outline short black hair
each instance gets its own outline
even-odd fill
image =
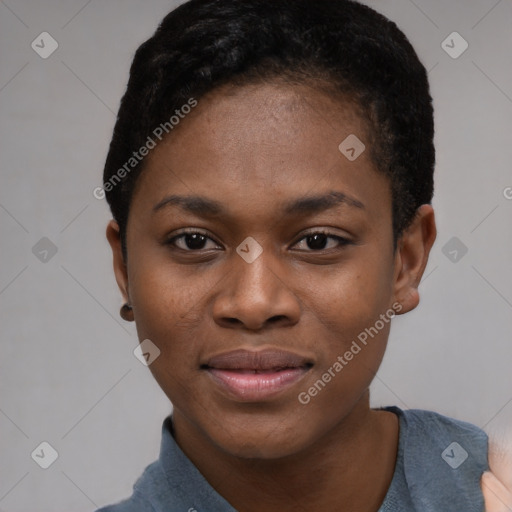
[[[125,238],[131,198],[145,160],[133,152],[147,144],[160,125],[169,133],[174,123],[168,122],[175,113],[221,85],[255,83],[282,79],[291,83],[305,83],[325,90],[326,84],[334,97],[351,100],[357,106],[368,128],[366,144],[375,167],[389,177],[392,194],[393,236],[395,242],[412,221],[419,205],[431,203],[433,192],[433,175],[435,162],[433,109],[426,70],[406,37],[393,22],[369,7],[352,0],[190,0],[180,5],[165,17],[152,37],[139,47],[134,57],[126,91],[121,102],[104,170],[104,190],[114,218],[119,223],[124,254],[126,258]]]

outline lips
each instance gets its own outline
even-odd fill
[[[228,370],[268,371],[275,370],[280,370],[288,368],[295,368],[313,364],[312,361],[307,358],[291,352],[279,350],[249,351],[249,350],[240,349],[234,351],[225,353],[211,357],[207,362],[206,366],[212,368]]]
[[[243,401],[259,401],[271,398],[291,387],[305,376],[314,363],[311,359],[292,352],[270,349],[258,351],[240,349],[211,357],[200,367],[207,372],[218,387],[232,398]]]

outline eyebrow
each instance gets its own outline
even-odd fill
[[[309,213],[309,214],[321,212],[344,204],[360,209],[366,208],[362,202],[344,193],[336,191],[331,191],[325,194],[301,197],[286,204],[284,210],[286,214],[305,213]]]
[[[364,203],[344,193],[336,191],[331,191],[327,193],[318,195],[303,196],[285,203],[283,210],[286,215],[301,214],[311,214],[318,213],[344,204],[360,209],[365,209]],[[222,203],[202,196],[188,196],[172,195],[164,198],[153,207],[153,214],[169,206],[177,206],[183,210],[202,217],[213,216],[227,215],[227,211]]]

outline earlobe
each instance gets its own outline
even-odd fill
[[[436,229],[434,212],[431,205],[426,204],[418,208],[414,220],[398,240],[395,258],[394,293],[394,300],[402,305],[401,314],[409,312],[419,304],[419,296],[418,287],[427,264],[429,255],[436,236]]]
[[[116,281],[122,294],[125,304],[131,304],[130,300],[127,267],[123,255],[120,231],[119,225],[115,220],[111,220],[108,224],[106,230],[106,237],[111,247],[113,255],[113,265]],[[130,308],[121,314],[122,318],[128,321],[133,321],[133,310]],[[122,309],[123,312],[124,305]]]

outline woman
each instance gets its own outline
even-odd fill
[[[432,201],[434,160],[432,105],[426,71],[406,38],[396,25],[366,6],[347,0],[191,0],[172,11],[135,55],[106,163],[103,188],[114,216],[106,231],[113,252],[115,276],[125,301],[121,314],[127,321],[135,321],[141,345],[140,355],[173,405],[173,414],[163,422],[160,459],[148,467],[136,484],[131,498],[101,511],[285,511],[290,510],[425,511],[482,511],[486,501],[499,487],[489,474],[487,434],[472,425],[423,410],[404,411],[396,407],[370,409],[368,388],[383,358],[393,316],[411,311],[419,302],[418,288],[436,233]]]

